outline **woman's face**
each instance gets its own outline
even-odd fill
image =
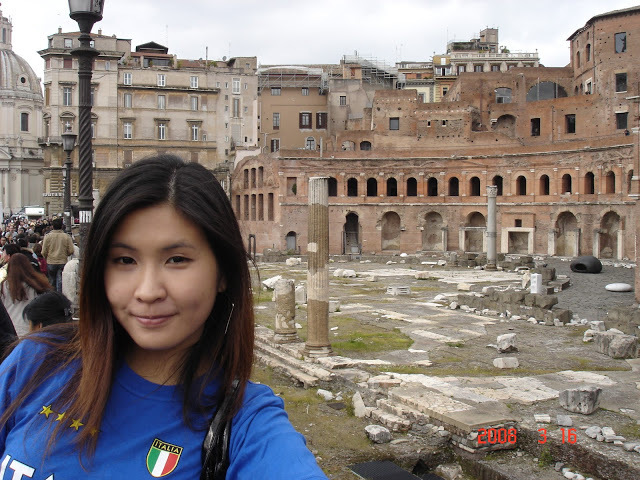
[[[106,294],[114,315],[133,340],[135,355],[151,355],[155,357],[180,353],[192,346],[201,336],[205,322],[212,310],[217,293],[225,289],[225,282],[221,277],[215,257],[201,229],[168,204],[161,204],[132,212],[118,226],[111,241],[106,262],[105,275]]]

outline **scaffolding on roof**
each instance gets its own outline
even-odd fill
[[[323,94],[328,90],[329,80],[329,73],[325,72],[322,68],[318,68],[299,66],[274,66],[261,68],[257,69],[258,81],[258,91],[260,92],[266,88],[318,88]]]
[[[343,64],[357,64],[361,66],[362,70],[362,80],[374,85],[376,84],[389,85],[393,87],[398,78],[398,71],[397,67],[392,66],[373,57],[367,57],[356,54],[352,55],[343,55]]]

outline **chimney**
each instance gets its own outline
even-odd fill
[[[62,33],[62,29],[60,26],[58,29],[58,34],[61,34]]]
[[[100,35],[101,37],[102,33],[102,29],[98,29],[98,35]]]

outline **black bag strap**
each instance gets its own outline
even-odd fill
[[[224,480],[229,464],[229,450],[231,431],[231,420],[229,416],[238,388],[239,384],[238,380],[235,380],[232,385],[231,394],[224,396],[210,422],[208,431],[203,444],[202,455],[202,459],[203,465],[200,480]]]

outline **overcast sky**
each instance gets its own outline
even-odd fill
[[[132,39],[133,46],[152,41],[168,46],[170,53],[189,59],[206,58],[215,60],[227,56],[257,56],[259,64],[289,64],[338,63],[343,55],[360,54],[393,64],[399,60],[428,61],[435,54],[445,53],[448,40],[466,41],[477,36],[480,30],[487,27],[499,28],[499,43],[514,52],[538,52],[544,66],[564,66],[569,63],[567,38],[595,15],[633,6],[634,1],[612,0],[605,2],[593,0],[539,0],[532,2],[517,0],[251,0],[105,0],[104,18],[94,26],[93,33],[101,29],[103,34]],[[37,51],[47,47],[47,37],[61,27],[63,31],[78,31],[77,24],[68,17],[68,0],[0,0],[3,15],[11,18],[13,23],[13,50],[29,62],[41,78],[44,64]]]

